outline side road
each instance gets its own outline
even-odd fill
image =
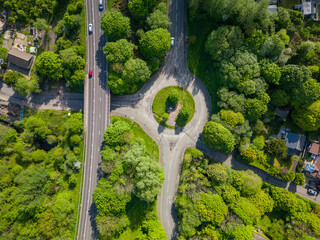
[[[37,94],[33,94],[27,97],[23,97],[14,92],[12,88],[8,87],[5,83],[1,82],[0,85],[0,100],[27,106],[43,110],[46,109],[61,110],[65,110],[76,111],[83,110],[83,105],[84,97],[82,93],[57,93],[57,91],[48,91]]]

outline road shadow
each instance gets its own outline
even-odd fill
[[[175,224],[174,225],[174,226],[171,237],[170,239],[173,240],[177,240],[178,238],[177,239],[178,229],[178,223],[177,210],[174,203],[172,203],[171,208],[171,215]]]
[[[92,238],[90,239],[97,239],[98,235],[97,226],[95,219],[97,214],[97,208],[93,201],[92,200],[92,204],[90,205],[89,214],[90,220],[90,224],[92,231],[91,236]]]
[[[288,190],[295,193],[296,191],[297,193],[297,185],[293,182],[292,181],[289,185]]]
[[[108,75],[107,76],[108,71],[108,67],[105,54],[103,52],[103,50],[102,50],[106,43],[107,39],[105,35],[106,34],[104,34],[100,36],[100,37],[98,45],[98,48],[95,54],[95,59],[96,63],[99,67],[101,70],[98,75],[99,81],[99,83],[102,89],[106,90],[104,91],[109,91],[108,88],[108,83],[107,79]]]

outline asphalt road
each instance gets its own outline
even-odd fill
[[[106,38],[100,27],[100,18],[104,11],[99,11],[98,5],[98,1],[94,0],[87,0],[86,9],[87,7],[87,23],[93,23],[93,33],[87,36],[88,55],[88,69],[92,69],[93,73],[92,77],[86,80],[84,98],[84,125],[86,134],[86,150],[83,183],[82,197],[80,217],[78,232],[78,239],[81,240],[97,239],[97,233],[94,219],[96,214],[96,209],[93,203],[92,194],[97,184],[99,177],[100,150],[103,142],[103,134],[108,124],[110,100],[110,93],[107,84],[107,66],[106,59],[103,53],[102,49],[106,42]]]

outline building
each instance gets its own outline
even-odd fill
[[[284,109],[276,108],[276,116],[282,119],[286,119],[289,113],[290,112],[286,109]]]
[[[308,151],[311,155],[310,157],[314,159],[314,158],[319,157],[320,153],[320,144],[315,142],[313,143],[309,146]]]
[[[303,2],[301,5],[301,12],[305,15],[311,15],[312,11],[312,6],[311,2]]]
[[[299,152],[302,152],[304,148],[305,144],[306,138],[305,136],[290,132],[285,134],[284,138],[286,142],[286,146],[288,147],[288,154],[291,155],[295,154],[299,155]]]
[[[8,62],[10,66],[12,64],[25,69],[30,69],[32,65],[33,59],[33,55],[22,51],[18,49],[14,48],[12,48],[8,53]]]

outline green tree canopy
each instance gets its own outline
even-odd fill
[[[225,204],[223,200],[220,195],[207,193],[202,192],[201,194],[200,192],[200,199],[196,201],[196,203],[197,209],[200,214],[202,221],[209,222],[211,222],[213,225],[218,226],[223,220],[226,216],[228,211],[228,207]]]
[[[167,15],[167,6],[165,2],[160,2],[158,6],[155,8],[154,12],[149,15],[147,19],[147,23],[151,29],[163,28],[166,29],[171,26],[172,23]]]
[[[261,75],[265,78],[267,82],[275,85],[279,85],[279,83],[281,75],[281,70],[279,66],[272,62],[264,61],[261,63]]]
[[[243,115],[239,112],[235,112],[231,110],[226,110],[222,109],[221,111],[220,109],[220,114],[221,120],[227,123],[233,127],[235,127],[237,125],[242,125],[244,123],[244,119]]]
[[[320,125],[320,100],[319,100],[306,107],[296,108],[293,113],[292,117],[294,122],[302,129],[305,131],[315,131],[319,129]]]
[[[167,29],[159,28],[158,29],[147,31],[141,38],[139,42],[142,55],[147,58],[157,57],[161,59],[164,55],[165,51],[169,50],[171,41],[170,34]]]
[[[235,55],[236,51],[244,50],[244,36],[242,32],[240,27],[236,26],[222,26],[217,29],[213,31],[209,36],[205,46],[206,50],[212,57],[213,61],[220,62],[223,60],[228,60]]]
[[[125,38],[128,34],[130,30],[130,19],[127,17],[123,16],[121,12],[115,12],[107,11],[102,15],[101,20],[101,29],[105,32],[106,36],[113,40],[116,40],[121,38]]]
[[[280,89],[276,89],[272,91],[270,95],[271,99],[271,103],[272,105],[277,107],[284,106],[288,105],[290,98],[290,97],[284,90]]]
[[[61,71],[62,73],[62,62],[59,56],[59,55],[56,54],[50,51],[46,52],[44,52],[39,55],[35,63],[37,71],[43,76],[47,77],[54,80],[59,80],[62,76]]]
[[[137,19],[144,19],[148,16],[149,12],[153,9],[157,2],[156,0],[129,0],[128,5],[129,10],[132,15],[133,16]]]
[[[254,120],[259,118],[264,114],[267,112],[267,104],[258,99],[254,98],[256,99],[247,99],[245,103],[245,105],[246,115],[249,120]]]
[[[223,126],[222,124],[211,121],[209,121],[209,122],[205,124],[203,132],[203,142],[211,148],[225,152],[232,152],[234,148],[235,139],[233,137],[230,131]]]
[[[109,64],[120,63],[124,63],[130,59],[132,57],[133,53],[133,44],[129,43],[126,39],[121,39],[115,42],[107,42],[103,49],[103,51],[106,56],[107,60]]]
[[[143,60],[139,59],[129,59],[125,64],[122,76],[122,79],[128,83],[142,83],[146,82],[149,78],[151,74],[151,73],[146,64]]]
[[[276,138],[269,140],[266,144],[266,152],[270,154],[270,155],[278,158],[281,159],[285,158],[287,156],[288,146],[287,148],[286,143],[283,139],[277,138]]]
[[[226,183],[228,179],[228,174],[227,170],[225,166],[221,164],[211,164],[208,166],[207,173],[208,177],[213,181],[219,184],[222,183]]]

